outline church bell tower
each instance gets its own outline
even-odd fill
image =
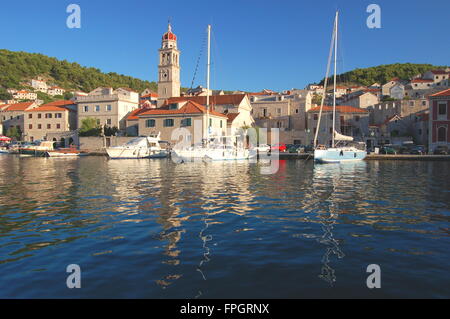
[[[180,69],[179,60],[180,52],[177,48],[177,36],[172,32],[170,22],[168,25],[168,31],[162,36],[162,45],[159,51],[158,80],[158,95],[161,102],[166,99],[172,97],[180,97]]]

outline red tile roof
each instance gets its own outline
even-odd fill
[[[169,109],[168,106],[155,109],[151,109],[139,114],[139,116],[148,115],[163,115],[186,114],[206,114],[206,107],[196,102],[192,101],[189,101],[179,109]],[[217,112],[213,110],[209,110],[209,114],[222,117],[228,117],[221,113]]]
[[[225,116],[227,116],[228,120],[230,123],[233,122],[236,117],[239,116],[240,113],[229,113]]]
[[[447,90],[441,91],[440,92],[430,95],[432,97],[450,96],[450,89],[445,89]]]
[[[34,104],[34,102],[23,102],[21,103],[11,104],[7,107],[2,110],[4,111],[24,111]],[[3,105],[2,107],[4,107]]]
[[[444,75],[449,73],[444,70],[431,70],[430,72],[434,74],[440,75]]]
[[[381,89],[375,89],[377,88],[373,89],[364,89],[364,92],[381,92]]]
[[[49,105],[44,105],[42,106],[28,110],[25,111],[28,112],[54,112],[52,111],[61,112],[70,111],[69,109],[61,106]]]
[[[55,111],[60,112],[69,111],[74,112],[74,110],[72,110],[66,107],[68,105],[74,105],[73,101],[67,100],[59,100],[61,101],[56,101],[46,104],[39,106],[39,107],[28,110],[25,112],[44,112]]]
[[[423,79],[414,79],[410,82],[413,83],[428,83],[433,82],[433,80]]]
[[[156,93],[149,93],[149,94],[142,96],[141,95],[141,100],[143,98],[154,97],[158,97],[158,94]]]
[[[230,95],[214,95],[209,97],[211,105],[239,105],[246,96],[246,94],[232,94]],[[179,97],[171,98],[167,99],[165,105],[175,103],[187,101],[193,101],[197,103],[202,105],[206,105],[206,96],[188,96],[184,97]]]
[[[62,106],[67,105],[74,105],[75,103],[73,101],[69,100],[60,100],[56,101],[45,104],[46,105]]]
[[[342,113],[368,113],[368,111],[364,109],[358,108],[351,106],[338,105],[337,107],[336,105],[336,111]],[[323,111],[327,112],[332,111],[333,111],[333,107],[331,106],[323,106]],[[308,112],[319,112],[320,110],[320,106],[316,106],[318,107],[311,108]]]
[[[137,116],[149,110],[149,108],[142,107],[137,109],[136,109],[131,112],[126,119],[127,120],[137,120],[140,118]]]

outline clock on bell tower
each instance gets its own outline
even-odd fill
[[[161,48],[159,50],[158,80],[158,92],[159,100],[163,101],[164,100],[171,97],[180,97],[180,69],[179,60],[180,52],[177,48],[177,36],[172,32],[170,22],[168,25],[168,31],[163,35]]]

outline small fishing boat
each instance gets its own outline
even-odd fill
[[[156,134],[158,135],[153,135],[134,138],[127,143],[123,145],[114,147],[110,147],[106,148],[106,152],[111,159],[129,159],[152,158],[164,158],[168,156],[168,151],[161,148],[160,143],[160,133]]]
[[[46,156],[51,157],[76,157],[85,156],[89,153],[75,149],[77,148],[72,147],[70,148],[61,148],[53,150],[47,151]]]

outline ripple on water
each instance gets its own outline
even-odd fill
[[[312,297],[316,296],[361,297],[365,296],[410,297],[449,297],[448,261],[450,189],[449,164],[445,162],[372,162],[347,165],[314,165],[310,162],[296,161],[280,161],[279,170],[275,175],[261,175],[260,164],[238,163],[189,163],[176,165],[169,160],[136,160],[112,161],[99,157],[63,160],[1,156],[0,164],[0,262],[2,297],[153,297],[157,298]],[[381,264],[383,272],[383,291],[370,295],[365,287],[365,267],[373,263]],[[70,293],[65,287],[65,266],[73,263],[80,264],[83,272],[83,290]]]

